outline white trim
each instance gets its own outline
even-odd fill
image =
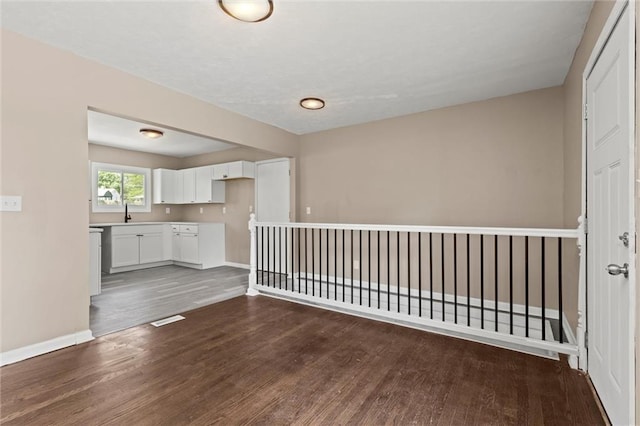
[[[136,206],[132,205],[128,206],[129,213],[140,212],[151,213],[152,195],[152,172],[150,168],[146,168],[126,165],[96,162],[91,162],[91,168],[90,182],[91,188],[91,208],[93,213],[124,213],[125,209],[124,204],[110,206],[98,205],[98,170],[118,172],[143,174],[145,178],[144,192],[145,202],[145,206]]]
[[[245,269],[249,270],[251,265],[247,264],[232,262],[225,262],[224,265],[227,266],[234,267],[238,268]]]
[[[629,19],[630,66],[629,72],[631,84],[629,112],[631,118],[629,122],[629,144],[628,148],[629,164],[629,229],[635,236],[636,228],[635,205],[635,171],[636,167],[635,150],[635,144],[636,110],[635,105],[636,83],[635,74],[636,42],[635,38],[636,26],[636,1],[616,0],[607,20],[593,48],[582,75],[582,109],[587,100],[587,80],[617,23],[624,11],[628,7]],[[635,346],[636,318],[636,267],[635,238],[630,238],[629,251],[630,255],[629,268],[630,296],[629,300],[630,318],[630,359],[629,371],[632,378],[630,382],[630,411],[629,416],[630,424],[635,424],[636,414]],[[587,126],[586,120],[582,120],[582,217],[587,219],[587,231],[589,231],[588,217],[586,213],[587,205]],[[586,313],[587,284],[586,280],[588,268],[585,254],[585,259],[583,272],[585,277],[584,282],[580,282],[579,293],[579,310]],[[579,348],[582,353],[586,353],[587,362],[583,365],[580,361],[580,367],[588,370],[588,352],[586,346]],[[585,344],[584,339],[579,335],[580,343]],[[584,325],[588,324],[585,318]]]
[[[5,352],[0,353],[0,366],[11,364],[30,358],[58,350],[67,347],[87,342],[94,339],[91,330],[87,329],[82,331],[62,336],[42,342],[37,343],[26,346]]]
[[[362,317],[419,329],[445,335],[488,344],[527,353],[554,358],[554,352],[572,355],[577,355],[577,348],[572,345],[546,341],[538,341],[518,336],[503,334],[425,318],[421,317],[411,317],[393,312],[379,310],[362,306],[322,299],[315,297],[274,288],[257,285],[260,294],[296,302]],[[546,354],[531,349],[536,349],[547,352]]]
[[[565,238],[578,238],[579,234],[578,229],[554,229],[532,228],[508,228],[486,227],[464,227],[440,226],[387,225],[369,224],[303,223],[255,222],[255,226],[289,228],[312,229],[349,230],[362,230],[379,231],[402,232],[419,232],[445,234],[495,235],[502,236],[556,237]]]

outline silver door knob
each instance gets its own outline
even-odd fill
[[[629,271],[629,267],[628,263],[626,263],[622,266],[621,266],[614,264],[610,264],[605,268],[607,272],[611,275],[616,276],[622,274],[623,274],[625,278],[628,278]]]

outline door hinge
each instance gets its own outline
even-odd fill
[[[583,112],[583,119],[586,120],[588,119],[588,106],[585,102]]]
[[[588,234],[588,218],[584,218],[582,224],[583,228],[583,232],[586,234]]]
[[[588,331],[585,331],[584,336],[584,344],[585,348],[588,348],[589,347],[588,342]]]
[[[291,171],[289,168],[288,173],[290,177],[291,175]]]

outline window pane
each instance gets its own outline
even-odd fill
[[[117,172],[98,170],[98,205],[121,205],[121,173]]]
[[[132,173],[124,173],[123,176],[124,193],[123,195],[124,203],[134,206],[145,206],[145,178],[144,174]]]

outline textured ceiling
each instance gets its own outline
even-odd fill
[[[88,141],[94,144],[110,146],[123,149],[146,152],[177,157],[185,157],[235,148],[235,145],[164,127],[127,119],[94,111],[88,111]],[[140,128],[151,128],[161,130],[165,133],[161,138],[155,139],[146,138],[139,133]]]
[[[448,2],[426,1],[274,1],[275,9],[270,19],[253,25],[231,19],[220,10],[216,1],[4,1],[1,7],[3,27],[46,42],[269,124],[300,134],[365,122],[562,84],[582,35],[592,5],[591,1],[499,1]],[[328,103],[322,111],[307,111],[298,106],[299,99],[311,96],[321,97]]]

